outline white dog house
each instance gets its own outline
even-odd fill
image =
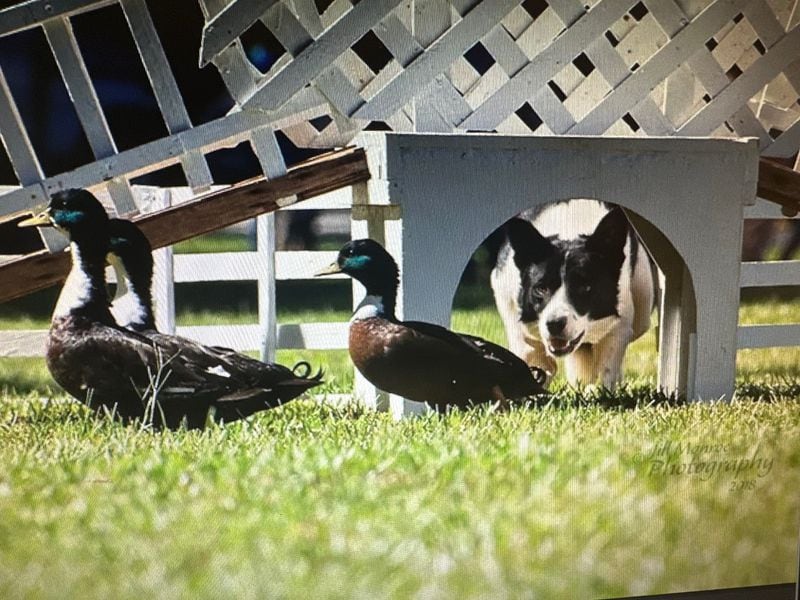
[[[359,141],[371,149],[378,165],[370,169],[384,177],[388,201],[400,207],[403,227],[390,233],[386,241],[395,256],[402,256],[400,313],[406,318],[449,325],[452,300],[467,262],[478,245],[495,229],[526,208],[560,199],[589,198],[612,201],[626,207],[666,278],[659,342],[659,386],[685,395],[688,399],[730,397],[733,392],[737,338],[741,235],[743,206],[755,203],[758,157],[756,140],[723,140],[630,138],[409,134],[365,134]],[[384,237],[380,230],[367,233],[376,238]]]
[[[786,215],[797,213],[797,164],[764,163],[765,156],[791,161],[800,147],[800,19],[796,0],[495,0],[480,2],[472,0],[195,0],[206,19],[198,60],[219,72],[235,105],[228,115],[203,124],[191,122],[147,6],[143,0],[32,0],[0,11],[0,37],[40,28],[49,45],[96,160],[69,172],[45,177],[10,88],[0,70],[0,132],[19,184],[0,196],[0,216],[17,214],[45,201],[50,190],[80,185],[105,193],[120,213],[141,212],[191,198],[215,185],[206,157],[219,149],[249,142],[266,178],[291,197],[299,192],[285,181],[286,168],[274,138],[279,129],[299,147],[332,148],[355,142],[367,146],[373,180],[308,202],[316,208],[353,207],[353,236],[384,237],[399,260],[404,274],[403,305],[406,316],[447,323],[453,291],[466,259],[489,231],[519,210],[541,202],[570,197],[593,197],[624,204],[664,270],[667,280],[659,377],[666,388],[687,391],[691,397],[709,398],[731,393],[736,348],[800,344],[800,324],[737,327],[738,286],[798,284],[800,264],[747,264],[738,266],[742,217],[782,217],[777,207],[754,199],[757,178],[760,194],[782,202]],[[236,279],[259,281],[260,323],[235,327],[182,330],[207,341],[272,353],[276,347],[331,348],[346,346],[344,322],[287,327],[275,325],[274,280],[306,277],[333,258],[329,253],[276,253],[271,216],[259,217],[257,252],[213,257],[173,256],[168,248],[160,252],[159,320],[163,328],[175,327],[170,300],[173,281]],[[166,136],[124,151],[117,150],[72,28],[72,18],[97,9],[123,13],[168,130]],[[131,178],[177,164],[183,169],[189,188],[146,190],[130,185]],[[278,58],[263,74],[248,60],[243,39],[261,32],[279,47]],[[13,332],[0,346],[6,354],[40,353],[43,332]],[[449,232],[448,243],[428,252],[425,239],[433,226]],[[436,135],[363,134],[364,128]],[[4,298],[3,274],[18,270],[0,263],[0,298]],[[762,155],[761,176],[756,173],[756,154]],[[430,289],[432,273],[440,286]]]

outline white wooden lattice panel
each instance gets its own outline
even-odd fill
[[[244,110],[274,110],[315,90],[327,105],[315,107],[330,119],[320,130],[301,117],[285,130],[296,143],[319,147],[347,141],[358,131],[377,122],[395,131],[425,130],[412,106],[422,100],[440,128],[516,133],[756,136],[767,155],[790,155],[800,146],[800,21],[795,0],[641,0],[602,0],[588,4],[577,0],[450,2],[444,17],[433,10],[448,3],[418,0],[412,6],[389,1],[357,4],[338,0],[320,14],[311,3],[269,2],[260,19],[286,50],[270,71],[256,77],[245,91],[230,89]],[[214,28],[204,31],[203,58],[229,70],[233,64],[248,64],[241,46],[229,32]],[[255,2],[224,3],[221,15],[229,16],[240,7],[247,15],[242,32],[252,24]],[[412,14],[438,14],[440,27],[434,36]],[[207,49],[220,47],[220,39],[235,42],[214,56]],[[362,49],[368,37],[371,51]]]

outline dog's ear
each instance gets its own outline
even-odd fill
[[[591,251],[603,254],[614,254],[622,252],[630,230],[630,226],[626,216],[620,206],[614,206],[599,222],[593,233],[586,238],[586,248]]]
[[[506,231],[510,244],[514,251],[514,262],[519,269],[523,269],[533,263],[540,262],[546,259],[554,252],[555,248],[549,240],[540,234],[538,230],[527,220],[515,217],[506,223]]]

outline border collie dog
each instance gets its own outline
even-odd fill
[[[628,344],[647,331],[655,297],[653,263],[620,207],[598,201],[578,199],[558,202],[525,212],[505,223],[506,238],[501,247],[490,279],[496,303],[505,327],[510,349],[531,365],[542,367],[551,375],[556,371],[556,357],[564,357],[566,378],[571,385],[599,384],[610,389],[619,382],[624,355]]]

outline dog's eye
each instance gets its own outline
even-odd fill
[[[578,292],[581,294],[589,294],[592,290],[592,288],[590,284],[586,284],[578,286]]]
[[[532,291],[534,296],[541,298],[547,295],[549,289],[545,286],[541,285],[539,286],[535,286]]]

